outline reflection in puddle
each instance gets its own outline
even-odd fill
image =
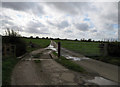
[[[66,59],[70,59],[76,61],[80,61],[81,59],[77,57],[67,56],[66,55]]]
[[[90,58],[84,57],[79,58],[81,57],[75,57],[68,55],[61,55],[67,58],[65,59],[70,59],[75,61],[79,61],[83,59],[88,59]],[[54,51],[56,51],[56,53],[58,53],[57,50],[54,46],[50,44],[47,48],[44,49],[50,49]]]
[[[78,57],[75,57],[67,55],[63,55],[66,59],[70,59],[75,61],[79,61],[85,59],[90,59],[86,57],[80,57],[82,58]]]
[[[88,82],[97,83],[95,84],[102,85],[118,85],[118,83],[108,80],[102,77],[95,77],[94,79],[90,80],[88,80]]]
[[[50,49],[54,51],[57,51],[56,47],[55,49],[54,46],[50,44],[46,49]]]
[[[49,50],[51,51],[48,51],[42,54],[49,54],[53,51]]]

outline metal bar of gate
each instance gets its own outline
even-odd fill
[[[62,43],[58,42],[58,56],[59,58],[61,54],[60,50],[61,52],[61,44]]]

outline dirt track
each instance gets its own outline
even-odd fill
[[[90,59],[82,59],[84,57],[84,56],[77,53],[75,53],[64,48],[61,48],[61,51],[62,55],[67,55],[74,56],[80,58],[81,58],[81,60],[79,61],[73,61],[75,62],[86,69],[86,70],[90,72],[97,73],[101,76],[108,79],[116,82],[120,82],[119,76],[118,75],[120,71],[120,67],[110,64],[95,60],[88,58]],[[57,45],[54,41],[53,43],[52,41],[53,45],[55,45],[56,48],[57,46]]]
[[[13,71],[11,84],[14,85],[86,85],[95,84],[93,83],[87,82],[88,79],[93,79],[94,75],[90,75],[76,72],[70,70],[64,67],[58,63],[53,59],[51,58],[49,54],[50,54],[51,50],[45,49],[41,49],[34,51],[28,55],[23,58],[16,66]],[[31,55],[36,54],[38,53],[42,53],[38,59],[42,61],[39,63],[35,63],[34,61],[35,57],[34,59]]]

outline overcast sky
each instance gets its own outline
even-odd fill
[[[12,29],[18,32],[23,36],[33,36],[31,35],[42,37],[52,37],[57,38],[57,37],[61,38],[78,39],[84,38],[88,39],[91,38],[97,40],[101,40],[104,38],[117,39],[118,37],[118,3],[116,2],[45,2],[20,2],[2,2],[2,12],[0,12],[0,18],[2,26],[0,34],[2,34],[3,35],[6,28],[7,27]]]

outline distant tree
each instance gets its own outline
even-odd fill
[[[34,36],[30,36],[31,40],[33,37]]]
[[[53,38],[50,38],[50,40],[53,40]]]
[[[56,40],[61,40],[58,38],[56,38]]]
[[[14,37],[20,37],[22,36],[13,30],[8,28],[7,29],[6,31],[5,29],[5,36]]]
[[[36,35],[36,39],[39,39],[38,35],[37,37]]]
[[[48,37],[45,38],[48,39]]]
[[[78,41],[76,38],[75,41]]]
[[[45,37],[42,37],[42,39],[45,39]]]
[[[91,42],[93,40],[89,39],[88,38],[88,42]]]
[[[66,39],[68,38],[64,39],[64,40],[68,40]]]

